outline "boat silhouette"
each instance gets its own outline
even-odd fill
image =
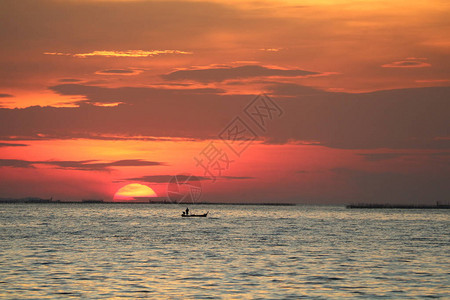
[[[203,214],[186,214],[184,211],[181,216],[184,217],[207,217],[207,216],[209,212],[209,211]]]

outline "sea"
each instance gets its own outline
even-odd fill
[[[181,218],[184,205],[144,204],[0,204],[0,299],[66,299],[70,298],[99,299],[123,298],[128,299],[148,298],[153,299],[302,299],[397,299],[450,298],[450,209],[349,209],[339,206],[190,205],[191,214],[209,211],[208,218]]]

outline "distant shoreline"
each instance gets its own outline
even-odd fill
[[[439,204],[433,205],[398,205],[392,204],[394,205],[388,204],[353,204],[349,205],[346,205],[346,208],[351,209],[450,209],[450,205]]]
[[[120,202],[114,201],[93,200],[73,201],[66,201],[46,199],[34,198],[25,198],[23,199],[0,199],[0,204],[163,204],[172,205],[176,204],[185,205],[251,205],[274,206],[295,206],[299,204],[291,203],[226,203],[222,202],[218,203],[208,202],[184,203],[177,203],[166,201],[124,201]]]
[[[154,201],[150,200],[146,201],[124,201],[120,202],[114,201],[104,201],[101,199],[84,199],[80,201],[67,201],[48,199],[30,197],[28,198],[22,198],[18,199],[10,198],[0,198],[0,204],[78,204],[76,205],[85,204],[128,204],[126,205],[135,204],[141,204],[150,205],[154,204],[175,205],[175,204],[188,206],[193,205],[231,205],[260,206],[290,206],[313,205],[311,204],[280,203],[233,203],[217,202],[219,203],[209,202],[183,203],[179,203],[162,200],[163,198],[159,196],[159,200]],[[324,205],[316,204],[316,206],[344,206],[348,209],[450,209],[450,205],[437,203],[434,205],[413,205],[391,204],[383,204],[359,203],[358,204],[340,205]]]

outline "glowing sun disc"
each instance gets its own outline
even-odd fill
[[[125,186],[124,186],[117,191],[114,196],[114,200],[135,200],[139,198],[148,197],[157,197],[157,195],[154,191],[154,190],[149,187],[145,185],[134,183],[133,184],[129,184]]]

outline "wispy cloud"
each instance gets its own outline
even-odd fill
[[[403,60],[397,61],[382,65],[382,67],[387,68],[417,68],[428,67],[432,65],[426,62],[425,63],[426,58],[422,58],[410,57]]]
[[[450,79],[425,79],[423,80],[415,80],[415,82],[420,83],[445,83],[450,82]]]
[[[197,141],[199,138],[172,137],[141,136],[125,135],[102,134],[96,133],[81,133],[59,134],[43,134],[39,133],[25,136],[1,136],[2,141],[44,141],[60,139],[89,139],[93,140],[116,141],[170,141],[174,142],[187,141]],[[3,144],[9,144],[8,142]]]
[[[166,164],[160,162],[148,161],[139,159],[121,160],[110,162],[100,162],[96,160],[70,161],[55,160],[39,161],[33,161],[14,159],[0,159],[0,167],[32,168],[35,168],[35,165],[46,165],[55,167],[59,169],[73,170],[92,171],[110,171],[114,167],[131,167],[154,166],[160,166]]]
[[[376,162],[386,160],[396,159],[397,158],[410,156],[421,157],[440,158],[444,158],[450,156],[450,152],[420,152],[422,153],[412,152],[408,153],[404,152],[383,152],[381,153],[358,153],[355,155],[361,156],[367,161],[372,162]]]
[[[62,56],[71,56],[74,55],[69,53],[55,52],[45,52],[42,54],[47,55]]]
[[[0,142],[0,147],[23,147],[28,146],[27,144],[15,143],[8,143]]]
[[[108,69],[104,70],[100,70],[94,73],[101,75],[123,75],[127,76],[132,75],[137,75],[143,72],[143,70],[139,69]]]
[[[310,173],[310,171],[302,170],[298,170],[294,173],[299,174],[305,174]]]
[[[70,102],[79,105],[87,105],[85,104],[100,106],[101,103],[106,104],[111,104],[115,106],[119,103],[123,103],[134,104],[141,101],[148,102],[148,100],[157,97],[162,97],[171,98],[175,95],[189,95],[189,96],[205,94],[217,94],[224,93],[224,90],[216,88],[183,88],[180,87],[168,89],[159,87],[160,88],[136,87],[124,87],[116,89],[114,92],[103,95],[99,98],[95,97],[97,101],[93,101],[86,99]],[[96,94],[104,89],[103,87],[75,84],[62,84],[50,87],[50,89],[58,93],[68,95],[80,95],[80,87],[83,91],[86,88],[90,90],[89,94]]]
[[[246,65],[236,67],[226,66],[222,66],[199,69],[198,68],[194,69],[178,70],[162,76],[165,80],[192,80],[200,82],[220,82],[225,80],[258,77],[270,77],[274,76],[281,77],[305,77],[313,75],[317,75],[320,73],[298,69],[288,69],[277,67],[271,67],[259,65]]]
[[[130,178],[127,178],[120,181],[135,181],[151,183],[169,183],[170,181],[174,176],[175,175],[150,175],[146,176]],[[196,176],[180,175],[176,175],[178,179],[179,180],[184,181],[182,180],[199,181],[205,181],[212,180],[212,178],[203,176]],[[217,178],[219,179],[230,180],[245,180],[254,179],[254,177],[240,176],[221,176]]]
[[[96,56],[107,57],[132,57],[136,58],[149,57],[155,56],[163,54],[192,54],[192,52],[177,50],[148,50],[150,51],[142,50],[128,50],[124,51],[108,50],[96,50],[96,51],[85,53],[72,53],[50,52],[44,52],[45,55],[69,56],[80,58],[84,58]]]
[[[274,52],[278,52],[284,48],[262,48],[258,50],[261,50],[259,51]]]
[[[0,93],[0,98],[6,98],[15,97],[13,95],[4,93]]]
[[[407,153],[390,152],[386,153],[358,153],[357,155],[364,157],[365,160],[374,162],[377,161],[388,160],[397,158],[409,155],[411,155]]]
[[[83,80],[71,78],[62,78],[64,79],[59,79],[58,82],[65,83],[69,83],[80,82]]]

